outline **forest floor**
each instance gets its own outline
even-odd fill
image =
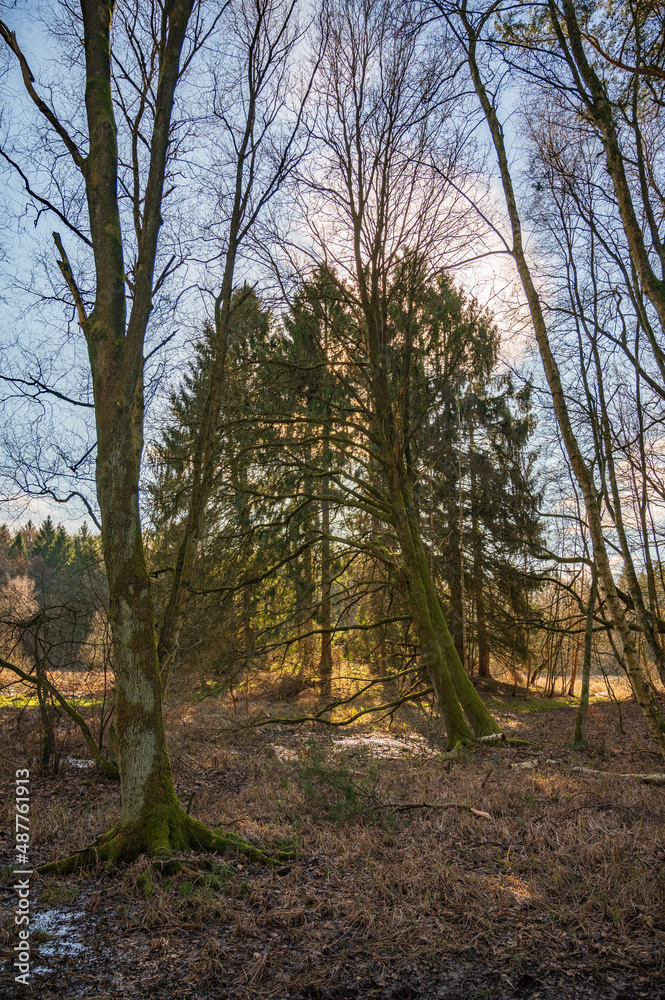
[[[146,860],[108,874],[98,870],[64,878],[31,876],[32,994],[41,998],[259,1000],[371,998],[473,1000],[514,997],[559,1000],[665,998],[665,790],[630,775],[664,770],[633,701],[621,701],[622,733],[616,703],[596,703],[589,710],[587,751],[570,749],[576,707],[566,699],[526,698],[501,685],[483,693],[507,734],[533,745],[488,744],[448,755],[440,725],[414,707],[399,710],[392,723],[334,728],[278,724],[247,727],[260,713],[287,718],[312,710],[311,692],[285,704],[265,689],[248,693],[246,702],[208,697],[195,703],[191,695],[196,679],[183,674],[170,697],[166,713],[175,781],[182,802],[203,822],[228,828],[269,849],[289,844],[298,851],[295,861],[268,868],[238,856],[187,855],[178,875],[145,881]],[[31,779],[31,864],[35,866],[86,845],[113,823],[119,808],[118,786],[92,768],[74,731],[65,739],[58,775]],[[30,765],[39,744],[36,709],[0,707],[0,747],[3,865],[13,863],[13,770]],[[0,997],[17,996],[9,956],[16,942],[14,877],[5,875],[2,892]]]

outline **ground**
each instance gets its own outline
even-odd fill
[[[311,693],[284,704],[268,691],[254,691],[246,700],[210,697],[194,702],[195,677],[181,676],[170,697],[167,720],[177,790],[184,805],[202,822],[224,826],[266,847],[293,846],[295,861],[266,868],[235,856],[186,855],[178,874],[158,877],[144,859],[110,874],[95,870],[66,878],[32,876],[32,989],[43,999],[82,997],[97,1000],[152,998],[266,998],[401,998],[557,998],[665,998],[665,790],[631,775],[664,770],[633,702],[620,701],[623,733],[614,701],[591,705],[587,751],[571,750],[575,706],[564,699],[514,696],[507,686],[482,691],[506,732],[533,745],[486,745],[448,756],[439,723],[413,707],[378,727],[325,730],[318,726],[245,726],[261,712],[287,718],[311,708]],[[31,777],[31,861],[35,865],[82,847],[110,826],[118,812],[118,786],[87,764],[82,742],[70,731],[56,777]],[[35,709],[2,706],[3,864],[11,864],[14,844],[12,774],[36,753],[38,736]],[[12,878],[4,877],[1,937],[5,957],[16,943]],[[0,997],[20,996],[6,957],[0,972]]]

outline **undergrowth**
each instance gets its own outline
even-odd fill
[[[377,793],[380,774],[376,766],[368,765],[360,776],[344,762],[328,762],[324,754],[319,752],[311,755],[308,761],[298,774],[298,781],[303,790],[310,815],[336,825],[354,822],[365,822],[389,827],[394,821],[394,816],[383,808],[383,804]]]

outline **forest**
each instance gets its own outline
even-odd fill
[[[3,801],[0,996],[119,998],[396,998],[665,998],[665,9],[651,0],[20,0],[0,10],[0,407],[0,781]]]

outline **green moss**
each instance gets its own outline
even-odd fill
[[[191,881],[185,881],[180,883],[178,887],[178,895],[182,898],[188,898],[193,892],[195,887],[195,883]]]
[[[150,869],[142,872],[138,879],[138,885],[142,893],[143,897],[147,900],[154,896],[155,890],[152,880]]]
[[[120,862],[132,862],[142,854],[147,854],[162,874],[172,875],[182,868],[181,862],[173,859],[173,852],[187,850],[215,852],[235,851],[259,863],[270,865],[293,859],[293,851],[279,850],[273,855],[249,843],[237,834],[211,830],[185,813],[173,794],[167,793],[161,800],[159,793],[165,785],[157,781],[151,791],[150,801],[146,802],[142,822],[131,824],[119,824],[88,848],[61,860],[38,867],[40,874],[67,874],[78,869],[100,865],[110,868]]]
[[[229,866],[222,863],[215,863],[211,872],[205,879],[206,884],[212,889],[217,890],[221,889],[227,885],[236,878],[236,872]]]
[[[39,902],[43,904],[51,904],[55,905],[75,902],[78,898],[80,894],[80,889],[76,885],[68,886],[53,884],[45,889],[39,897]]]

